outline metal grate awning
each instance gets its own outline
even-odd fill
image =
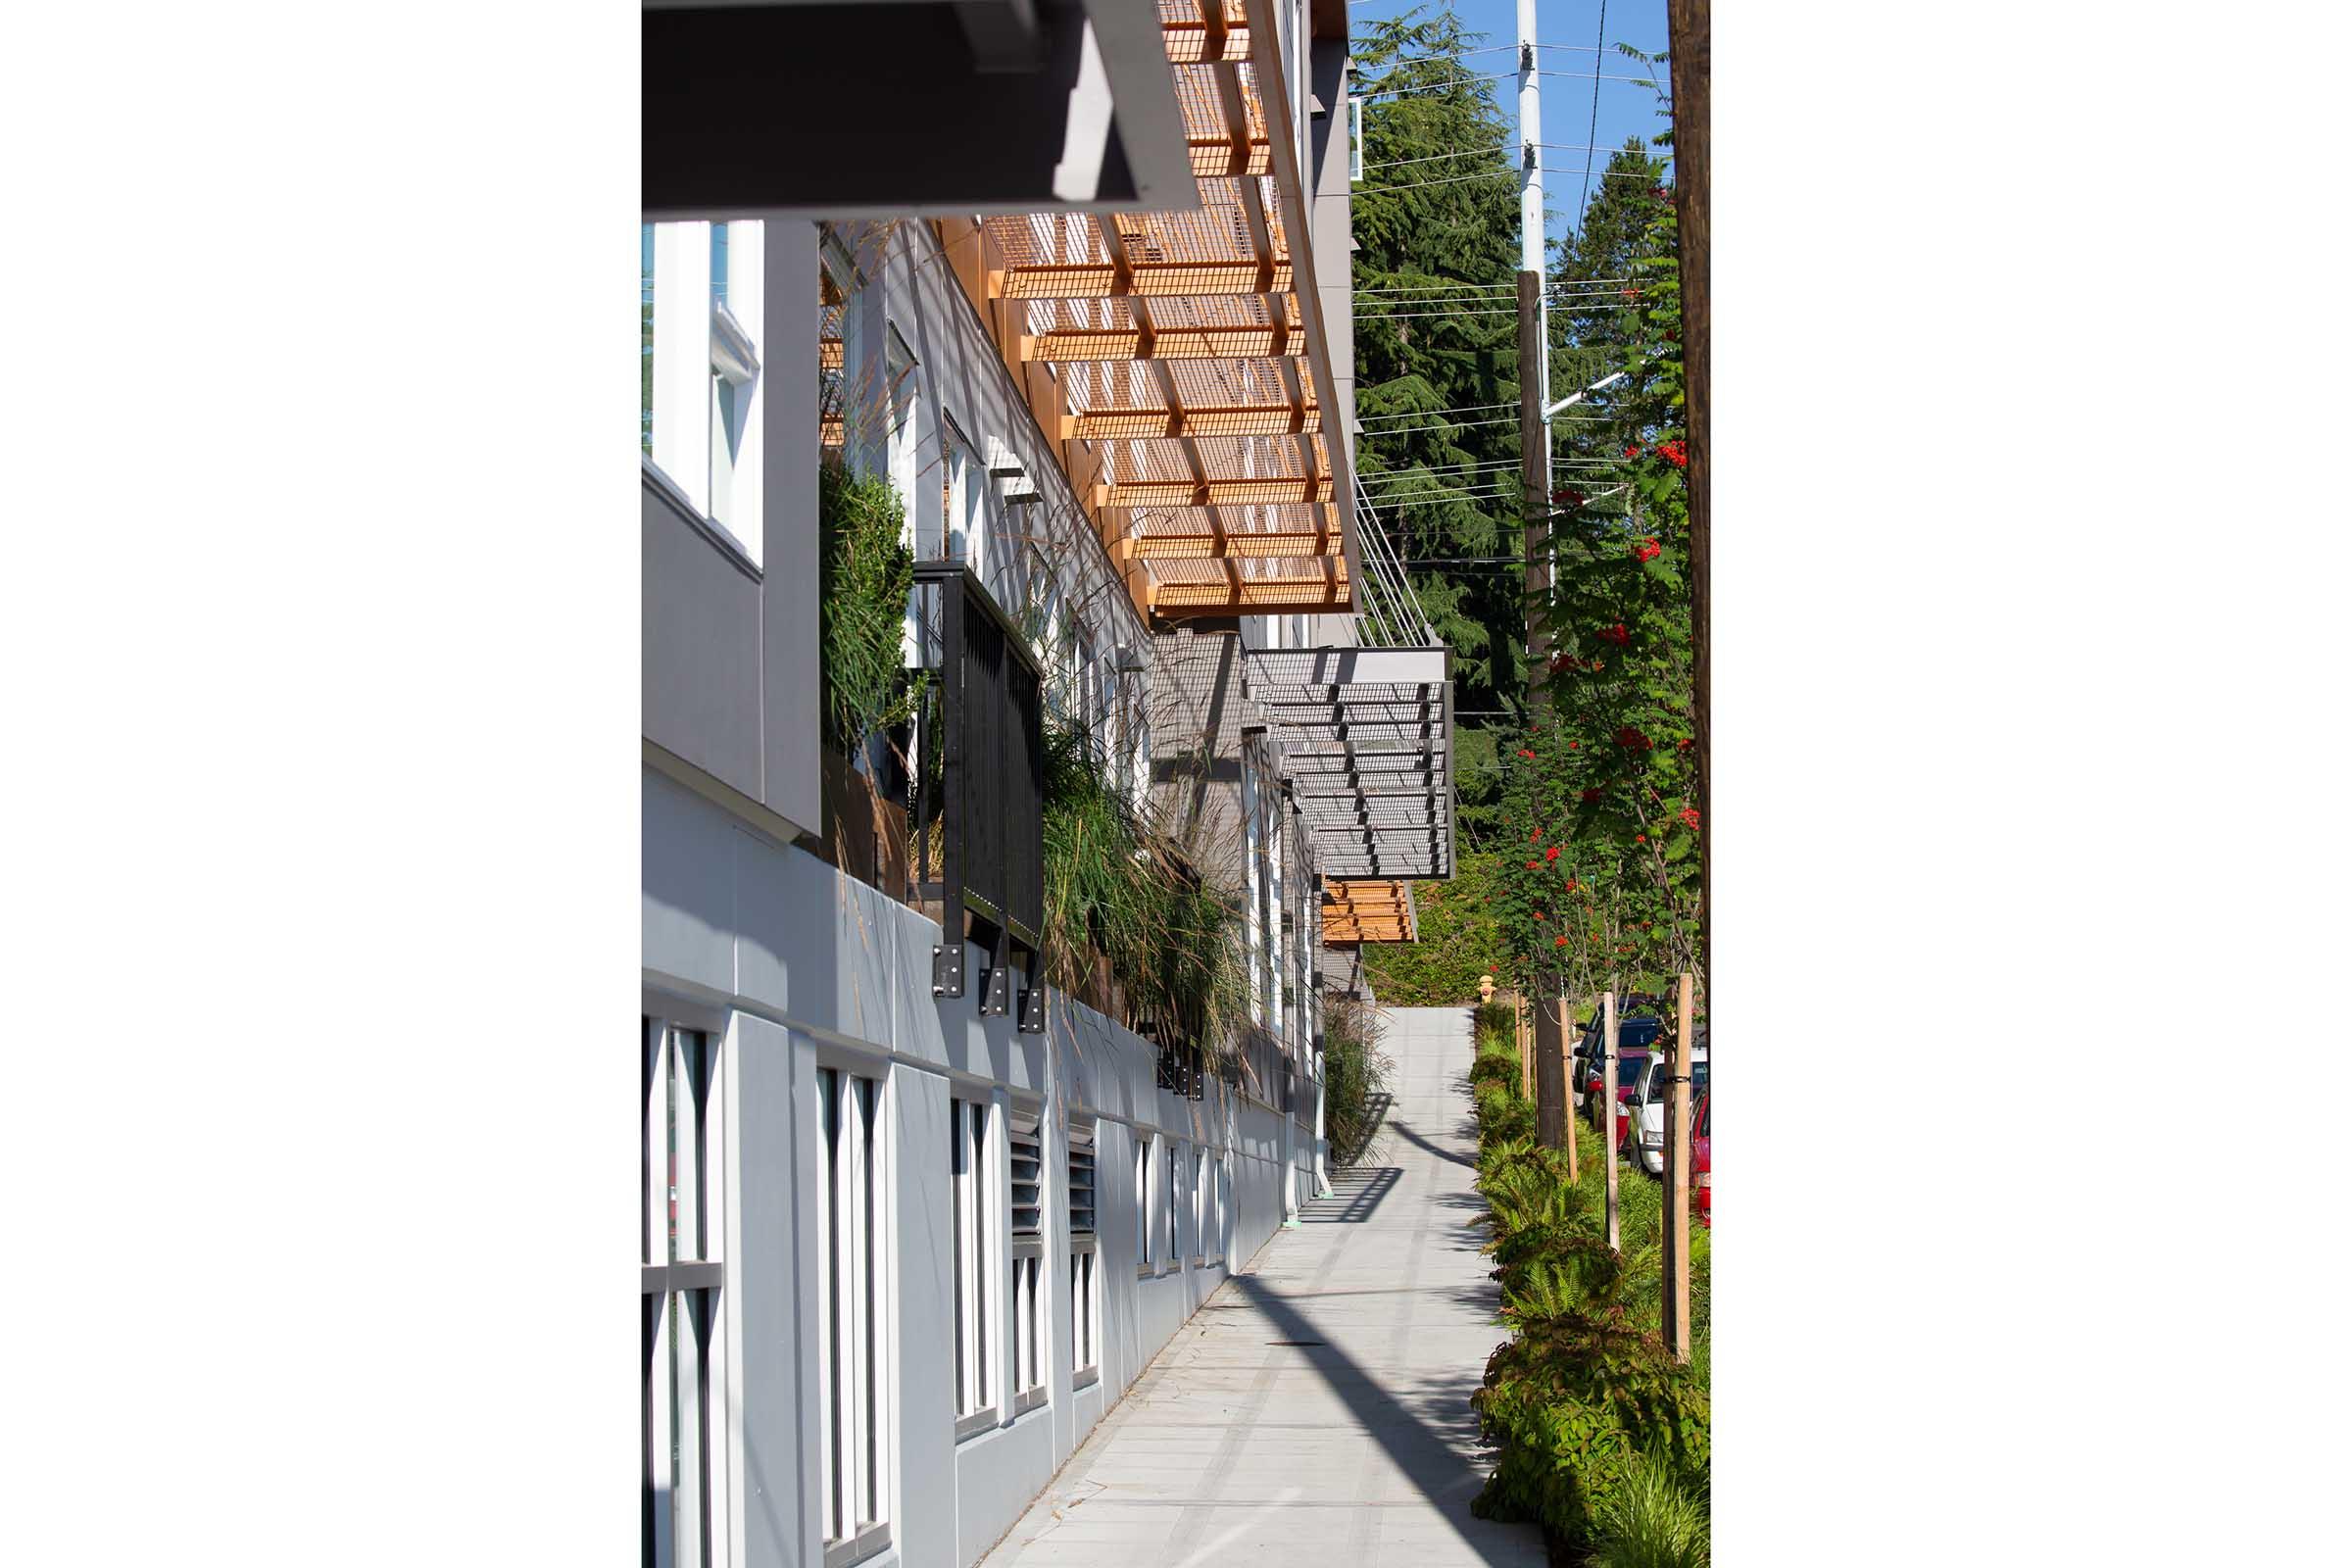
[[[1328,883],[1449,877],[1453,868],[1452,727],[1449,649],[1438,647],[1256,650],[1244,653],[1247,692],[1281,752],[1295,801],[1314,846],[1317,868]]]
[[[1065,469],[1141,611],[1160,616],[1353,612],[1358,560],[1346,443],[1326,441],[1322,411],[1336,399],[1334,356],[1352,348],[1327,339],[1304,247],[1305,195],[1297,148],[1268,129],[1294,124],[1270,0],[1157,0],[1162,40],[1196,177],[1199,206],[1179,211],[1013,214],[942,224],[957,273],[993,322],[1001,353],[1025,387],[1042,428],[1061,443]]]

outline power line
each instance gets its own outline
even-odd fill
[[[1466,74],[1442,81],[1358,95],[1368,102],[1376,98],[1398,96],[1411,93],[1444,90],[1465,86],[1478,82],[1504,79],[1518,74],[1516,71],[1482,74]],[[1644,78],[1624,78],[1637,81]]]
[[[1596,134],[1599,77],[1596,70],[1594,78],[1586,151],[1584,187],[1580,199],[1578,225],[1580,229],[1589,202],[1593,149],[1591,139]],[[1605,0],[1600,0],[1599,19],[1596,29],[1596,68],[1599,55],[1598,46],[1605,42]]]

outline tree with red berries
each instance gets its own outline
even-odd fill
[[[1695,800],[1691,639],[1688,581],[1687,437],[1682,427],[1681,336],[1672,202],[1644,190],[1647,218],[1631,266],[1642,298],[1621,350],[1627,376],[1592,445],[1616,454],[1610,483],[1554,511],[1555,569],[1549,627],[1554,660],[1541,677],[1550,715],[1511,750],[1504,811],[1523,838],[1558,850],[1505,871],[1498,923],[1511,949],[1509,981],[1536,994],[1663,989],[1680,970],[1701,972],[1698,847],[1705,825]]]

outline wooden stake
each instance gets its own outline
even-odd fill
[[[1665,1296],[1666,1339],[1677,1359],[1688,1363],[1691,1350],[1690,1200],[1690,1079],[1693,1055],[1693,975],[1686,970],[1678,981],[1677,1025],[1670,1060],[1665,1131],[1666,1292]]]
[[[1573,1185],[1578,1179],[1577,1142],[1573,1130],[1569,1085],[1572,1062],[1572,1048],[1575,1032],[1572,1008],[1564,986],[1557,998],[1557,1006],[1562,1020],[1558,1050],[1563,1090],[1562,1099],[1563,1119],[1569,1182]]]
[[[1597,1108],[1601,1134],[1600,1146],[1604,1160],[1606,1243],[1613,1251],[1620,1248],[1619,1200],[1619,1174],[1614,1143],[1618,1077],[1618,1018],[1613,989],[1603,995],[1603,1066],[1601,1099]]]

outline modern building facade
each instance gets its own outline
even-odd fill
[[[743,181],[677,179],[649,201],[644,242],[642,1212],[644,1552],[649,1564],[964,1567],[983,1556],[1179,1326],[1322,1182],[1320,998],[1363,986],[1350,943],[1402,937],[1397,879],[1450,872],[1449,718],[1443,649],[1359,647],[1366,604],[1388,569],[1349,501],[1344,7],[1284,0],[1163,0],[1142,58],[1132,16],[1091,4],[1034,9],[1054,28],[1075,27],[1075,74],[1031,74],[1076,122],[1090,81],[1116,100],[1120,172],[1080,190],[872,170],[853,198],[737,156]],[[1067,996],[1038,972],[1040,735],[1078,733],[1109,779],[1182,843],[1197,873],[1242,911],[1250,1021],[1235,1042],[1148,1038],[1110,995]],[[829,756],[821,708],[818,484],[824,465],[890,480],[918,564],[902,652],[935,674],[938,707],[892,744]],[[722,12],[981,13],[972,70],[996,75],[1032,8],[874,5],[694,10],[692,37],[773,51],[775,16],[728,35]],[[673,155],[710,127],[656,125],[694,74],[649,47],[648,132]],[[901,105],[941,146],[991,128]],[[942,169],[982,166],[960,142]]]

